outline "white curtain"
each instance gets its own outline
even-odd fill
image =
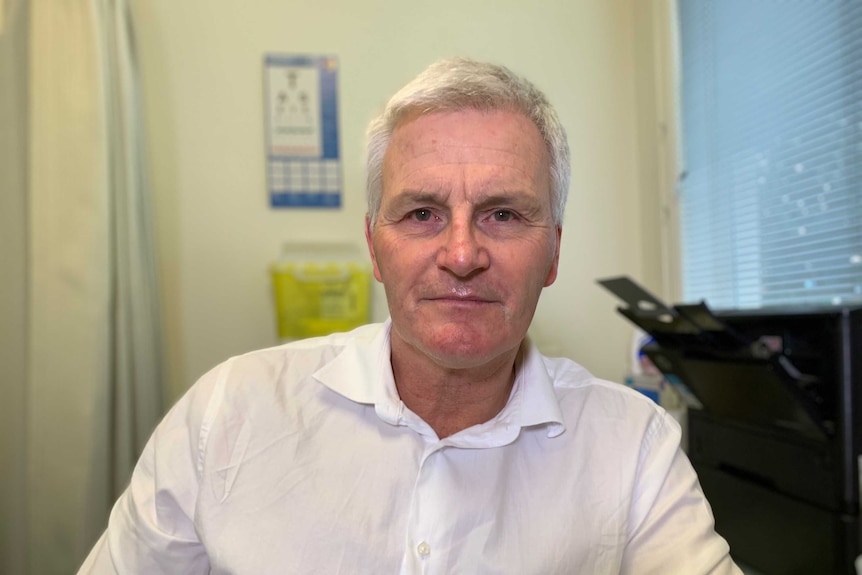
[[[23,3],[28,16],[6,21],[4,35],[15,35],[11,25],[26,25],[25,75],[27,83],[26,127],[20,131],[27,162],[23,184],[12,190],[25,196],[16,206],[24,215],[24,266],[23,294],[9,296],[24,300],[21,370],[11,370],[22,377],[2,381],[4,396],[8,386],[22,407],[16,445],[6,446],[0,454],[22,468],[2,480],[13,487],[0,509],[11,509],[13,516],[0,516],[4,525],[0,550],[12,555],[0,561],[2,573],[35,575],[74,572],[105,525],[111,504],[125,485],[136,459],[161,412],[161,341],[153,243],[143,156],[142,133],[129,10],[124,0],[38,0]],[[14,253],[3,256],[18,261]]]
[[[26,172],[27,84],[26,80],[27,32],[25,13],[18,2],[14,7],[6,0],[0,7],[0,573],[20,574],[25,567],[26,527],[26,461],[25,457],[26,357],[27,256],[26,225]]]

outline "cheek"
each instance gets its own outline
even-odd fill
[[[409,273],[411,256],[407,254],[398,246],[397,242],[387,241],[374,241],[374,265],[375,275],[379,281],[384,281],[396,288]]]
[[[553,282],[554,260],[554,252],[549,254],[543,245],[541,250],[533,250],[520,255],[510,253],[505,256],[505,264],[500,265],[505,267],[505,280],[507,284],[507,288],[511,294],[518,294],[518,300],[524,304],[538,299],[541,293],[546,286]]]
[[[543,281],[551,268],[555,257],[556,247],[553,242],[547,242],[543,237],[529,243],[511,244],[501,247],[496,254],[496,260],[507,268],[509,274],[515,273],[524,282],[528,277],[540,276]]]

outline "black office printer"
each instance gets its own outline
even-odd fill
[[[623,276],[598,282],[628,304],[617,311],[654,338],[643,350],[668,380],[690,392],[701,405],[688,411],[688,451],[715,516],[717,531],[729,541],[733,558],[767,575],[795,575],[855,574],[854,561],[862,552],[860,536],[859,466],[862,442],[862,308],[844,308],[746,311],[713,313],[704,304],[667,306],[630,280]]]

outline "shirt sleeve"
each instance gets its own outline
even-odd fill
[[[697,575],[742,575],[742,571],[732,561],[726,541],[715,531],[712,511],[700,487],[696,474],[687,457],[679,447],[680,432],[678,424],[665,412],[659,411],[645,435],[639,458],[637,483],[632,504],[630,529],[621,567],[621,575],[663,575],[674,574]]]
[[[151,436],[135,468],[129,486],[117,501],[111,513],[107,528],[79,570],[80,575],[134,574],[205,574],[210,572],[209,560],[195,530],[194,515],[201,474],[201,464],[208,431],[205,420],[218,407],[223,381],[222,368],[217,368],[199,380],[168,413]]]

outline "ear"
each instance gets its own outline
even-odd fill
[[[559,260],[562,228],[557,225],[555,233],[555,243],[554,256],[547,276],[545,280],[544,287],[547,287],[553,284],[557,276]]]
[[[373,238],[371,228],[371,223],[369,215],[366,213],[365,220],[365,235],[368,248],[372,263],[374,276],[377,281],[382,283],[382,278],[379,269],[373,244]]]

